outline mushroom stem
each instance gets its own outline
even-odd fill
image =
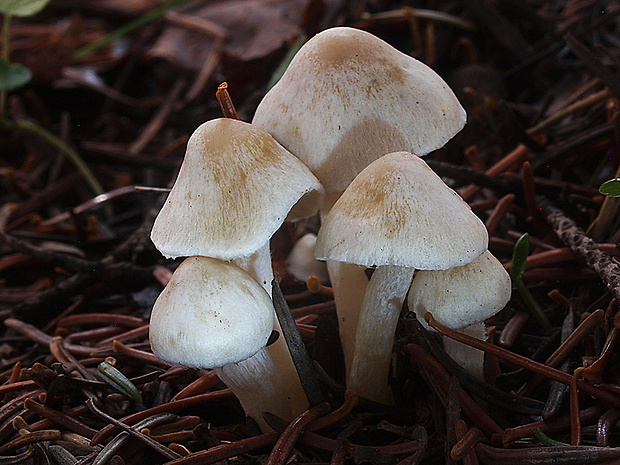
[[[331,285],[333,290],[339,328],[339,332],[345,365],[345,379],[349,379],[355,346],[356,335],[361,307],[368,284],[368,279],[365,273],[365,267],[337,261],[327,260],[326,263]],[[342,191],[325,194],[320,210],[321,221],[323,221],[341,195]]]
[[[386,403],[393,403],[392,395],[387,383],[396,326],[407,291],[412,281],[414,272],[413,268],[390,265],[384,265],[376,268],[366,290],[358,324],[352,365],[347,387],[356,391],[361,396],[374,401]]]
[[[215,369],[218,376],[226,386],[230,388],[239,400],[246,414],[255,420],[263,432],[272,431],[262,417],[262,412],[269,412],[282,418],[291,418],[291,411],[287,401],[282,381],[271,357],[266,349],[262,348],[259,352],[247,359],[237,363],[231,363]]]
[[[275,342],[267,347],[270,354],[281,375],[284,386],[290,405],[291,410],[293,414],[291,417],[281,417],[290,420],[304,412],[310,406],[307,399],[300,380],[291,355],[282,333],[282,329],[276,317],[274,324],[274,330],[278,332],[280,336]]]
[[[273,329],[281,335],[274,343],[268,346],[268,350],[281,376],[285,391],[289,400],[293,414],[293,417],[283,417],[284,419],[289,420],[306,410],[309,405],[299,378],[293,361],[285,340],[283,336],[281,327],[277,318],[275,318]],[[271,283],[273,279],[273,272],[269,242],[249,256],[233,260],[234,263],[249,273],[268,293],[271,298],[272,292]]]
[[[447,337],[443,336],[444,350],[456,363],[477,379],[484,380],[484,352],[479,349],[463,344]],[[484,322],[480,322],[456,331],[476,338],[482,340],[486,340],[486,328]]]
[[[347,380],[351,370],[360,311],[368,283],[368,279],[363,268],[359,265],[327,260],[327,267],[334,296],[339,327],[339,331],[344,358]]]
[[[267,243],[250,255],[232,260],[232,262],[249,273],[267,292],[271,298],[272,290],[271,283],[273,279],[273,270],[269,243]]]

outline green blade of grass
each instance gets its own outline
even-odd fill
[[[135,30],[140,28],[161,17],[169,11],[185,4],[192,0],[174,0],[164,4],[140,17],[115,30],[98,40],[77,50],[74,55],[74,60],[80,60],[91,54],[102,47],[115,40]]]
[[[525,271],[527,262],[527,256],[529,252],[529,236],[526,232],[516,242],[513,252],[510,269],[510,275],[516,288],[524,302],[534,317],[546,333],[552,329],[552,324],[534,297],[521,279]]]
[[[514,281],[516,279],[521,279],[525,271],[526,266],[527,256],[529,252],[529,234],[525,233],[518,239],[513,250],[510,269],[510,274]]]
[[[269,81],[267,86],[267,90],[271,89],[280,79],[288,67],[290,63],[299,50],[305,43],[309,38],[304,34],[302,34],[287,52],[285,56],[276,69],[273,73]]]
[[[74,149],[51,133],[37,124],[23,120],[19,120],[13,123],[3,120],[0,125],[9,130],[15,130],[35,136],[58,150],[69,159],[72,164],[82,173],[86,182],[96,195],[104,194],[104,190],[86,163],[85,163]]]
[[[549,437],[539,428],[537,428],[534,434],[535,436],[543,445],[552,447],[555,446],[562,446],[567,447],[565,446],[570,446],[570,444],[555,440]]]

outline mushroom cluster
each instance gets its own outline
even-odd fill
[[[396,324],[408,292],[410,309],[421,315],[429,311],[447,326],[480,333],[481,322],[504,306],[510,295],[510,279],[498,271],[496,260],[489,254],[487,229],[465,202],[434,173],[420,157],[441,147],[464,127],[467,115],[450,88],[432,69],[367,32],[339,26],[317,34],[302,47],[282,77],[259,104],[251,125],[228,117],[210,121],[199,127],[189,140],[186,156],[170,195],[155,222],[151,238],[164,256],[190,256],[177,270],[153,310],[151,332],[152,350],[164,359],[193,366],[212,366],[237,394],[246,412],[266,428],[259,413],[268,410],[289,419],[308,406],[282,337],[266,349],[269,301],[272,269],[268,240],[286,219],[300,219],[319,212],[323,223],[316,238],[309,236],[290,257],[291,272],[304,276],[306,264],[313,264],[301,250],[315,248],[315,258],[325,260],[334,291],[349,387],[370,400],[391,403],[388,376]],[[243,338],[254,341],[241,358],[225,349],[226,357],[215,356],[202,338],[213,339],[212,331],[231,331],[218,342],[236,347]],[[259,319],[262,328],[246,338],[238,309],[247,308],[246,320]],[[247,392],[267,381],[273,396],[255,395],[255,402],[247,401]],[[230,317],[223,315],[232,295],[240,292],[245,295]],[[240,381],[239,373],[261,372],[262,381]],[[249,275],[266,290],[259,292],[247,281]],[[191,328],[201,331],[198,340],[187,336]],[[290,399],[290,404],[277,403],[274,397]],[[476,307],[484,307],[476,318],[470,317]],[[226,282],[217,277],[216,272],[228,276]],[[374,269],[370,282],[365,271]],[[459,308],[466,316],[455,316]],[[489,296],[473,295],[476,290]],[[293,271],[293,263],[303,266]]]
[[[176,340],[186,341],[187,321],[203,321],[213,312],[210,300],[231,298],[232,288],[219,280],[220,286],[208,285],[214,279],[215,267],[196,261],[196,257],[208,257],[231,262],[245,271],[263,287],[266,297],[270,298],[273,273],[268,240],[286,219],[297,219],[316,214],[322,195],[322,186],[307,167],[263,130],[247,123],[229,117],[206,122],[198,127],[189,140],[184,160],[170,193],[153,226],[151,238],[156,247],[167,257],[189,256],[194,266],[181,264],[164,290],[161,300],[151,317],[150,336],[154,353],[171,362],[205,367],[203,360],[198,365],[190,358],[183,360],[165,348]],[[286,419],[305,410],[308,404],[284,339],[280,336],[262,357],[273,358],[278,373],[270,375],[274,385],[282,383],[290,405]],[[190,300],[183,298],[180,282],[186,282],[188,274],[210,289],[208,294],[202,293]],[[161,307],[172,305],[176,298],[183,299],[174,308],[183,308],[182,314],[203,313],[186,321]],[[259,406],[245,411],[263,426]],[[213,359],[206,345],[195,345],[196,349],[207,350],[198,360]],[[241,344],[243,339],[222,338],[230,345]],[[199,332],[204,325],[196,325],[197,337],[209,338],[208,334]],[[280,332],[279,323],[271,316],[272,328]],[[236,332],[235,322],[226,325],[227,331]],[[227,366],[217,373],[223,377],[230,371]],[[242,398],[233,384],[223,380]],[[270,404],[265,403],[262,410],[270,411]],[[253,345],[248,356],[259,350]],[[248,312],[244,318],[253,319],[252,314]],[[248,385],[260,384],[256,379]],[[194,290],[201,285],[193,283]],[[183,278],[176,276],[183,272]]]
[[[441,147],[464,126],[466,119],[465,111],[448,85],[428,66],[405,54],[368,32],[348,27],[335,27],[324,31],[311,38],[298,52],[279,81],[267,94],[258,106],[252,123],[273,135],[276,140],[302,160],[318,178],[325,190],[325,198],[321,207],[321,214],[324,218],[350,182],[369,164],[389,152],[408,151],[421,156]],[[362,266],[328,260],[327,265],[334,293],[347,374],[352,364],[359,314],[368,280]]]
[[[347,385],[364,397],[381,402],[391,402],[391,394],[387,382],[396,323],[416,270],[445,270],[465,266],[482,255],[489,260],[487,232],[483,224],[464,201],[437,176],[419,157],[441,147],[462,129],[466,121],[465,111],[448,85],[429,67],[367,32],[347,27],[337,27],[319,33],[301,48],[280,80],[259,104],[252,123],[264,129],[308,166],[324,186],[325,196],[320,211],[323,222],[318,235],[315,256],[326,261],[334,293],[347,372]],[[503,276],[497,277],[488,271],[489,292],[498,296],[475,321],[480,322],[505,305],[510,295],[510,282]],[[410,295],[415,295],[424,284],[426,271],[420,271]],[[454,285],[447,276],[442,284],[448,293]],[[420,301],[412,299],[409,304],[419,312]],[[365,268],[375,268],[369,284]],[[437,308],[426,307],[426,311],[437,312]]]
[[[365,293],[357,330],[353,360],[347,386],[374,401],[391,403],[391,392],[388,386],[388,375],[396,325],[405,298],[416,270],[442,270],[465,265],[480,256],[488,247],[488,236],[485,226],[464,201],[437,176],[422,159],[408,152],[395,152],[384,156],[372,163],[356,177],[330,211],[318,235],[316,253],[319,258],[355,263],[369,267],[376,267]]]

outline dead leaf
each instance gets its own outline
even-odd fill
[[[198,9],[185,9],[178,13],[189,15],[194,19],[201,19],[216,24],[228,32],[228,37],[224,43],[224,55],[232,59],[245,62],[265,57],[280,48],[284,44],[293,40],[301,33],[299,23],[307,0],[235,0],[226,2],[211,3]],[[203,32],[177,26],[167,26],[147,56],[166,60],[179,67],[196,72],[200,71],[203,64],[208,58],[216,40]]]

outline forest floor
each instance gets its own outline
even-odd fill
[[[0,313],[4,325],[0,345],[0,463],[104,464],[310,463],[445,464],[620,463],[620,364],[615,346],[620,332],[619,200],[598,192],[602,183],[620,176],[620,7],[612,0],[451,0],[396,3],[389,0],[253,0],[156,2],[149,0],[54,0],[37,14],[5,17],[0,88],[15,88],[3,94],[0,115]],[[284,262],[293,245],[305,232],[318,232],[317,218],[282,227],[271,240],[274,269],[315,368],[323,400],[291,423],[271,417],[272,432],[263,434],[244,416],[237,401],[211,371],[173,366],[153,356],[148,343],[148,322],[153,303],[181,260],[165,260],[149,240],[151,227],[181,164],[189,136],[202,123],[222,115],[214,92],[224,80],[241,120],[250,121],[273,76],[299,40],[336,25],[365,29],[432,67],[450,84],[468,113],[467,126],[445,146],[424,158],[470,205],[489,230],[489,250],[509,269],[518,240],[528,233],[529,247],[521,240],[516,254],[521,269],[513,267],[514,293],[503,311],[486,322],[488,339],[477,344],[486,352],[485,381],[471,377],[446,356],[440,343],[405,310],[398,324],[391,375],[396,407],[367,402],[342,388],[343,368],[333,299],[327,287],[313,294],[289,273]],[[105,373],[112,365],[132,382],[129,388],[114,389]],[[26,67],[33,77],[25,86],[6,84],[23,79]],[[532,306],[543,314],[535,319]]]

